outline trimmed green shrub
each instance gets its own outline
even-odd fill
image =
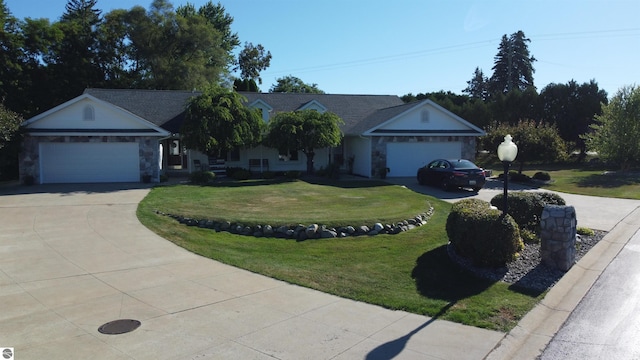
[[[243,169],[236,169],[231,175],[231,177],[235,180],[239,181],[243,180],[247,180],[251,178],[251,173],[249,170]]]
[[[558,194],[547,192],[525,192],[520,191],[516,192],[509,192],[508,197],[508,212],[522,229],[526,229],[531,231],[537,233],[540,223],[540,218],[545,205],[547,204],[554,205],[566,205],[565,201]],[[491,198],[491,205],[496,206],[499,210],[503,210],[504,199],[504,195],[501,193]]]
[[[517,171],[509,171],[509,176],[511,181],[515,182],[524,183],[530,182],[531,178],[525,174],[521,173],[518,173]]]
[[[538,180],[543,181],[547,181],[551,180],[551,177],[549,173],[547,172],[536,172],[532,178]]]
[[[452,245],[458,255],[468,259],[476,266],[493,267],[500,267],[516,259],[519,253],[524,247],[521,239],[518,225],[510,215],[502,216],[502,212],[491,208],[488,202],[477,199],[465,199],[454,204],[447,219],[446,226],[447,234]]]
[[[577,234],[585,236],[593,236],[595,233],[592,229],[584,227],[578,227],[577,230]]]
[[[555,193],[547,192],[539,192],[535,193],[537,194],[541,197],[543,202],[547,205],[556,205],[565,206],[566,204],[565,200],[559,195]]]
[[[539,224],[542,211],[545,205],[540,196],[535,193],[529,192],[510,192],[508,195],[508,214],[512,216],[520,228],[536,231]],[[503,210],[504,197],[502,193],[495,196],[491,199],[491,205],[496,206],[499,210]]]
[[[189,177],[190,182],[194,184],[197,184],[204,185],[214,181],[215,177],[215,173],[214,173],[210,171],[199,171],[195,172],[192,172]]]
[[[262,173],[262,178],[265,179],[274,179],[276,176],[275,172],[270,171],[266,171]]]
[[[301,172],[296,170],[293,170],[285,172],[285,177],[289,179],[297,179],[300,177],[301,173]]]

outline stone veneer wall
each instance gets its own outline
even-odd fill
[[[372,137],[371,172],[371,176],[375,177],[379,176],[378,171],[388,167],[386,162],[387,156],[387,143],[406,142],[462,142],[461,157],[473,161],[475,160],[476,148],[476,137],[462,136],[410,136],[384,136],[380,137]],[[425,159],[426,161],[431,159]]]
[[[542,263],[552,268],[567,271],[573,266],[576,258],[576,244],[577,222],[575,208],[572,206],[546,205],[543,210],[540,223],[540,233],[541,243],[540,254]]]
[[[106,142],[110,143],[119,142],[137,142],[139,146],[140,176],[142,180],[142,175],[150,175],[152,181],[158,181],[159,177],[159,152],[158,139],[154,137],[122,136],[25,136],[19,158],[19,173],[20,179],[24,179],[25,176],[30,175],[34,177],[34,183],[40,183],[39,150],[39,144],[47,142],[76,143],[97,143]]]

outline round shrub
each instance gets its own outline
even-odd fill
[[[231,176],[234,180],[240,181],[243,180],[247,180],[251,178],[251,173],[249,170],[243,169],[238,169],[233,172]]]
[[[509,192],[508,197],[508,212],[514,219],[520,228],[529,230],[537,233],[540,223],[540,218],[545,205],[566,205],[565,200],[557,194],[549,192]],[[490,202],[500,210],[503,210],[504,197],[502,192],[492,198]]]
[[[515,182],[524,183],[530,182],[531,178],[525,174],[517,172],[518,171],[509,171],[509,176],[511,181]]]
[[[537,192],[537,193],[541,198],[545,205],[557,205],[564,206],[566,205],[566,201],[559,195],[555,193],[547,192]]]
[[[540,221],[540,217],[545,204],[537,193],[529,192],[509,192],[508,197],[508,214],[512,216],[520,228],[536,231]],[[504,195],[501,193],[491,198],[491,205],[496,206],[499,210],[503,211]]]
[[[301,176],[301,172],[296,170],[290,170],[285,173],[285,177],[289,179],[297,179]]]
[[[551,177],[549,173],[547,172],[536,172],[533,177],[533,179],[539,180],[542,181],[547,181],[551,180]]]
[[[215,179],[215,173],[214,173],[210,171],[198,171],[196,172],[192,172],[189,177],[190,182],[194,184],[198,184],[202,185],[207,184]]]
[[[511,216],[502,216],[502,212],[491,208],[488,202],[477,199],[465,199],[454,204],[447,219],[446,226],[447,235],[457,254],[472,261],[474,265],[488,267],[500,267],[517,258],[518,254],[524,247],[520,235],[518,226]]]

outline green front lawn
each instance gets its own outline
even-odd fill
[[[506,332],[539,301],[544,294],[523,294],[503,283],[492,283],[478,279],[456,267],[446,253],[447,238],[445,224],[451,204],[400,187],[381,182],[370,181],[317,184],[301,181],[278,183],[250,181],[206,187],[185,185],[155,187],[140,205],[137,212],[141,222],[161,236],[191,251],[225,263],[289,282],[340,296],[383,306]],[[284,224],[371,225],[374,221],[393,222],[412,217],[427,210],[430,203],[436,211],[426,226],[396,235],[361,236],[349,238],[297,241],[272,238],[254,238],[182,225],[169,217],[156,214],[155,210],[197,218],[237,221],[247,224]]]

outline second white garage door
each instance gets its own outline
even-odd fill
[[[422,167],[432,160],[439,158],[450,159],[460,158],[462,142],[403,142],[401,143],[387,143],[387,166],[390,170],[387,176],[394,177],[401,177],[416,176],[418,168]]]
[[[86,183],[109,182],[140,182],[139,146],[137,142],[124,142],[122,143],[40,143],[40,174],[42,183]]]

